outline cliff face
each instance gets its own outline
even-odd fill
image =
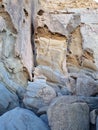
[[[15,89],[15,91],[20,86],[26,86],[27,84],[27,80],[32,78],[33,60],[32,52],[31,39],[31,3],[26,1],[19,1],[4,0],[0,1],[0,80],[4,82],[10,89]]]
[[[98,130],[98,3],[92,0],[24,0],[0,0],[0,130],[68,130]]]
[[[92,1],[78,1],[74,0],[68,1],[62,0],[64,1],[56,1],[54,2],[50,0],[46,1],[42,0],[44,1],[39,1],[39,11],[37,17],[37,23],[35,33],[35,41],[37,53],[37,61],[38,65],[47,66],[55,71],[59,71],[58,72],[63,74],[66,76],[70,70],[70,68],[75,68],[80,70],[83,69],[89,69],[93,71],[97,71],[98,69],[98,62],[97,45],[98,37],[97,39],[98,29],[98,8],[97,10],[98,5],[96,2]]]

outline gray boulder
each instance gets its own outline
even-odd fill
[[[24,104],[26,108],[38,110],[39,109],[42,107],[49,105],[52,100],[52,99],[56,97],[56,94],[53,88],[47,85],[45,80],[43,79],[38,79],[33,82],[29,82],[27,89],[27,91],[23,100]]]
[[[21,108],[18,107],[6,113],[0,117],[0,130],[17,130],[15,129],[20,130],[49,130],[46,124],[32,112],[28,110]]]
[[[76,95],[89,96],[95,96],[98,92],[98,82],[91,78],[91,77],[84,75],[83,76],[79,76],[77,80],[76,87]]]
[[[70,96],[66,95],[68,96],[63,96],[56,98],[51,102],[55,103],[54,102],[58,103],[62,103],[61,102],[65,104],[70,104],[75,102],[79,103],[77,102],[86,103],[87,103],[90,109],[90,111],[95,110],[93,109],[98,109],[98,97],[91,97],[77,96]]]
[[[7,111],[12,109],[18,106],[19,106],[19,102],[18,98],[16,94],[12,93],[1,83],[0,84],[0,115],[1,115]]]
[[[50,106],[48,110],[48,117],[49,123],[51,130],[89,130],[89,108],[87,104],[85,103],[78,103],[72,102],[74,103],[67,103],[67,105],[65,101],[64,103],[61,99],[60,102],[58,101],[53,102]]]

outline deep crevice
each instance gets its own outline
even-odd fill
[[[35,31],[34,33],[34,26],[32,22],[31,24],[31,39],[32,47],[33,55],[33,59],[34,67],[38,66],[37,65],[36,58],[36,49],[35,44],[34,35]]]

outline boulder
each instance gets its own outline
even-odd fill
[[[17,95],[15,93],[11,93],[1,82],[0,84],[0,115],[1,115],[7,111],[8,111],[14,108],[19,106],[19,101]]]
[[[88,76],[85,75],[81,76],[83,75],[79,76],[77,79],[76,88],[76,95],[89,96],[95,96],[98,92],[98,82],[96,81],[92,78]]]
[[[58,105],[61,101],[63,104],[70,104],[75,102],[79,103],[77,102],[83,103],[87,103],[90,109],[90,111],[95,110],[93,109],[98,109],[98,97],[90,97],[78,96],[74,96],[66,95],[68,96],[63,96],[55,98],[52,102],[55,103],[55,101]]]
[[[21,130],[49,130],[48,126],[39,118],[32,112],[28,110],[21,108],[18,107],[6,113],[0,117],[0,130],[16,130],[14,129]]]
[[[50,103],[53,99],[54,98],[56,97],[56,94],[53,88],[47,85],[45,80],[43,79],[38,79],[33,82],[29,82],[27,89],[27,91],[23,100],[24,104],[26,108],[35,109],[37,110],[42,107],[49,105]]]
[[[89,130],[89,108],[87,104],[85,103],[74,103],[76,102],[66,104],[66,102],[64,103],[63,101],[59,102],[57,101],[52,104],[50,106],[48,110],[48,115],[49,125],[51,129],[52,130],[66,130],[64,129],[69,130]]]

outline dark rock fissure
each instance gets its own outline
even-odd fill
[[[38,66],[37,65],[36,58],[37,53],[36,55],[36,48],[35,44],[34,35],[35,32],[34,29],[35,31],[33,23],[31,23],[31,41],[33,54],[33,59],[34,67]]]

